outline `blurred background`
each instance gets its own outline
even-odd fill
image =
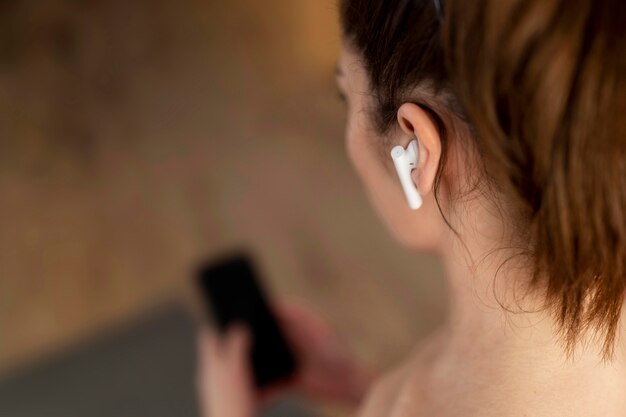
[[[337,97],[334,74],[340,39],[336,0],[185,0],[0,0],[0,416],[28,416],[197,415],[194,397],[194,322],[189,312],[193,290],[189,275],[198,261],[244,245],[254,252],[275,299],[298,299],[328,321],[358,358],[382,370],[397,364],[419,338],[441,322],[445,303],[440,268],[434,259],[406,252],[393,243],[371,209],[346,156],[343,143],[344,107]],[[306,404],[317,415],[348,415],[326,405]],[[294,399],[274,412],[289,415],[302,404]]]

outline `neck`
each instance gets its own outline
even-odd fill
[[[497,404],[501,401],[502,415],[529,412],[528,406],[537,415],[626,415],[623,393],[626,389],[626,356],[623,348],[617,348],[615,358],[610,362],[602,362],[600,341],[589,339],[580,344],[571,357],[567,357],[558,335],[558,328],[549,310],[542,308],[541,296],[525,289],[524,284],[530,282],[529,268],[521,268],[508,253],[495,251],[484,239],[466,239],[463,246],[453,237],[441,258],[447,273],[450,295],[450,308],[440,355],[433,367],[433,384],[475,404]],[[602,398],[602,407],[598,406],[598,398]],[[458,410],[469,415],[468,410]]]

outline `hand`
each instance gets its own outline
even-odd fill
[[[342,344],[330,328],[319,318],[308,310],[295,303],[284,303],[273,310],[288,341],[292,347],[297,358],[300,368],[294,379],[282,387],[276,387],[275,392],[280,393],[281,389],[294,389],[308,395],[319,399],[340,402],[344,402],[354,405],[360,403],[374,378],[374,372],[359,364]]]
[[[297,374],[292,379],[259,392],[255,390],[249,358],[250,340],[249,332],[245,327],[235,326],[222,337],[205,330],[200,336],[199,359],[200,368],[199,383],[201,403],[207,417],[253,417],[259,408],[289,391],[298,391],[319,399],[348,403],[358,405],[374,378],[374,373],[357,363],[326,324],[312,313],[300,306],[292,303],[285,303],[275,309],[274,313],[297,359],[299,367]]]

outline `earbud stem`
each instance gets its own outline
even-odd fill
[[[417,140],[414,140],[408,145],[406,150],[401,146],[397,146],[392,149],[391,154],[394,164],[409,206],[411,209],[415,210],[420,208],[422,204],[422,199],[412,179],[411,174],[413,170],[417,168],[419,156],[418,144]]]

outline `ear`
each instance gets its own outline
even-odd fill
[[[429,113],[414,103],[405,103],[399,108],[397,116],[400,129],[412,139],[417,138],[419,146],[419,160],[416,168],[412,173],[413,180],[422,196],[426,195],[433,191],[433,187],[437,171],[440,163],[442,147],[439,132]]]

